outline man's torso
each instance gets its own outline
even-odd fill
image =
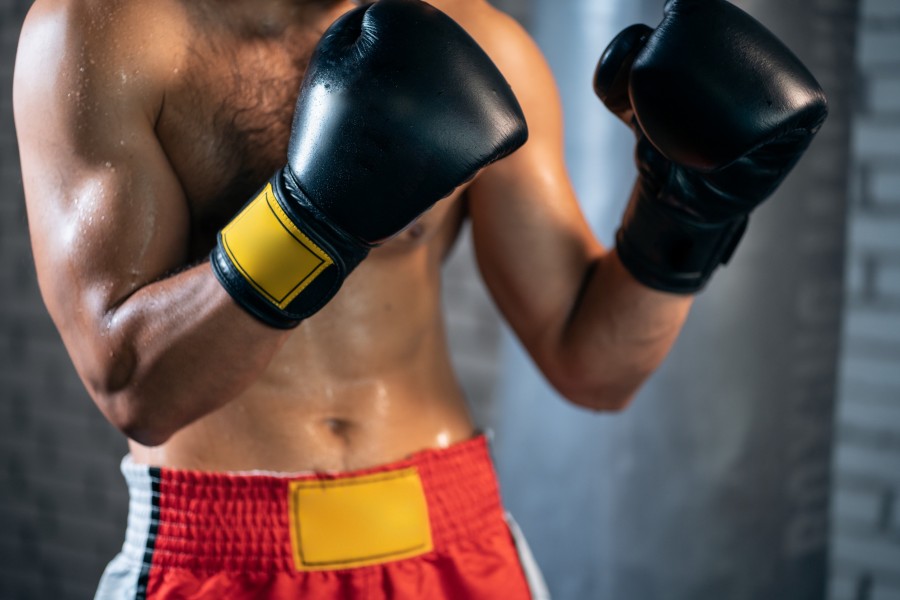
[[[301,324],[280,349],[262,377],[237,399],[181,430],[163,445],[152,449],[131,443],[136,461],[186,468],[225,470],[337,470],[357,468],[395,460],[421,448],[446,445],[472,435],[472,428],[462,395],[451,369],[440,310],[440,268],[455,239],[464,214],[463,202],[458,192],[436,206],[400,235],[373,251],[345,283],[338,295],[321,311]],[[200,261],[211,248],[216,233],[284,161],[294,104],[305,67],[319,36],[336,17],[354,6],[347,2],[298,2],[292,11],[286,2],[269,11],[234,11],[234,4],[204,0],[160,1],[158,11],[173,11],[161,17],[181,24],[172,41],[180,46],[156,121],[158,138],[184,189],[191,218],[190,256]],[[215,348],[210,348],[209,360],[215,360]]]

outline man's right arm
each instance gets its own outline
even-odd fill
[[[154,124],[161,108],[164,83],[179,59],[171,28],[166,36],[145,24],[155,22],[127,5],[115,16],[94,14],[80,2],[37,2],[31,10],[21,36],[14,83],[14,105],[32,243],[41,293],[79,374],[96,404],[109,421],[140,444],[161,444],[177,430],[231,400],[259,376],[287,334],[265,326],[236,306],[215,278],[207,262],[187,269],[190,215],[183,190],[155,134]]]
[[[191,219],[184,194],[154,132],[167,80],[178,66],[177,24],[160,24],[160,10],[137,15],[143,3],[125,3],[115,15],[91,13],[72,0],[64,11],[44,8],[66,0],[47,0],[32,11],[22,36],[15,89],[15,107],[34,250],[42,293],[81,376],[103,413],[129,436],[144,444],[159,444],[182,427],[232,399],[262,372],[286,333],[328,301],[369,248],[389,238],[484,167],[517,149],[528,136],[519,104],[500,72],[467,33],[443,13],[417,0],[386,0],[349,11],[326,31],[313,54],[298,98],[285,165],[221,232],[209,263],[186,270]],[[445,81],[466,81],[448,90]]]

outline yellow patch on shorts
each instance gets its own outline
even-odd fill
[[[425,554],[433,549],[429,513],[420,476],[414,467],[393,472],[333,480],[299,481],[289,483],[289,502],[292,546],[296,568],[301,571],[336,569],[378,564]]]

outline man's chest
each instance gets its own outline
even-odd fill
[[[294,27],[272,38],[259,37],[246,39],[220,35],[199,36],[191,44],[185,60],[178,67],[172,84],[166,90],[156,129],[161,144],[184,190],[191,216],[192,240],[191,255],[204,256],[214,242],[215,235],[285,162],[294,109],[301,83],[316,44],[329,24],[348,7],[343,3],[335,3],[332,8],[305,26]],[[461,214],[459,203],[447,200],[419,220],[416,226],[395,239],[389,246],[418,246],[432,238],[446,221],[448,230],[446,245],[454,238]]]
[[[319,33],[313,30],[299,32],[272,40],[245,40],[240,42],[212,37],[195,41],[186,60],[178,69],[172,86],[167,90],[156,129],[163,148],[184,189],[195,228],[200,232],[221,227],[277,168],[284,164],[293,111],[302,77]]]

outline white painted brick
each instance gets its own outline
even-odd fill
[[[865,160],[890,159],[900,157],[900,122],[896,119],[885,119],[874,117],[859,117],[853,131],[853,146],[857,159]],[[900,42],[896,51],[900,54]]]
[[[875,291],[878,297],[883,298],[895,298],[900,297],[900,264],[895,263],[879,264],[875,274]]]
[[[858,338],[870,341],[875,341],[889,343],[897,343],[900,348],[900,312],[886,309],[870,307],[862,307],[856,306],[846,312],[844,324],[844,335],[848,338]],[[900,362],[895,362],[894,366],[900,371]]]
[[[883,500],[881,493],[873,489],[869,490],[849,489],[838,489],[832,499],[832,518],[839,522],[851,522],[857,525],[863,525],[874,528],[877,526]]]
[[[876,571],[876,580],[878,571],[900,575],[900,542],[885,536],[880,537],[846,532],[838,532],[832,546],[832,557],[835,562],[854,564],[863,564]]]
[[[873,434],[890,434],[900,436],[900,401],[894,404],[874,403],[861,401],[859,402],[841,402],[838,407],[838,421],[841,425],[845,425],[869,431]]]
[[[886,451],[878,448],[857,446],[845,443],[838,445],[835,454],[834,465],[837,473],[861,477],[893,486],[900,486],[900,453]]]
[[[869,192],[871,196],[871,200],[878,204],[892,206],[896,206],[900,205],[900,170],[873,169],[870,176],[869,182]],[[900,89],[897,93],[898,102],[900,102]]]
[[[864,19],[872,19],[879,20],[887,18],[900,18],[900,2],[897,0],[864,0],[861,4],[861,17]]]
[[[889,403],[900,402],[900,388],[882,385],[873,384],[863,379],[857,378],[850,378],[845,376],[841,381],[838,397],[840,398],[840,403],[871,402],[882,402]]]
[[[900,112],[900,77],[878,76],[874,76],[869,79],[870,84],[869,91],[869,109],[877,113],[893,113]],[[900,9],[900,3],[896,0],[891,1]]]
[[[859,38],[857,61],[864,69],[882,66],[890,66],[900,64],[900,30],[882,30],[878,31],[869,29]]]
[[[900,251],[900,220],[877,215],[865,214],[859,214],[851,220],[849,231],[849,246],[851,252],[867,251],[896,253]]]
[[[900,367],[895,360],[883,357],[856,356],[845,353],[841,360],[840,366],[843,377],[849,386],[856,381],[864,382],[869,385],[893,388],[897,388],[900,397]]]

